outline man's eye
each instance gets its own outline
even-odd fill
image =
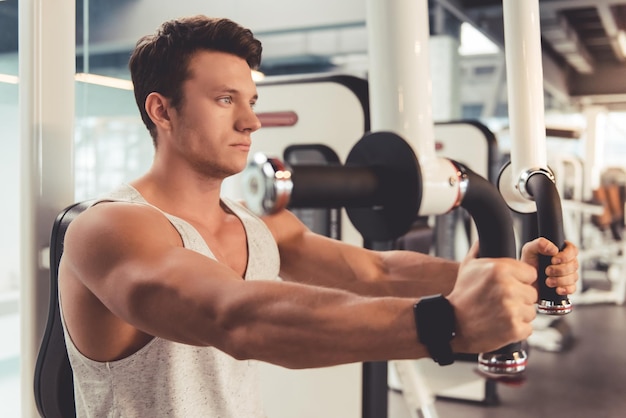
[[[223,97],[219,99],[221,101],[225,103],[230,104],[232,103],[232,98],[228,96],[229,97]]]

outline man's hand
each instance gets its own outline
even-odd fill
[[[475,353],[492,351],[508,344],[526,339],[532,332],[532,322],[536,315],[537,290],[534,286],[537,276],[536,270],[528,264],[511,258],[478,258],[478,246],[475,242],[460,267],[455,286],[448,298],[454,307],[457,324],[457,334],[452,343],[455,352]]]
[[[570,242],[565,241],[565,246],[563,250],[559,251],[558,247],[546,238],[541,237],[525,244],[522,249],[521,260],[526,263],[537,269],[538,265],[539,255],[551,256],[551,265],[546,268],[546,286],[555,288],[558,295],[565,295],[574,293],[576,289],[576,282],[579,280],[578,271],[579,266],[577,257],[578,253],[577,247]]]

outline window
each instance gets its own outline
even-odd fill
[[[19,364],[20,342],[20,325],[18,308],[20,275],[20,183],[20,154],[18,96],[17,13],[8,13],[12,10],[18,11],[16,2],[0,2],[0,67],[0,135],[2,146],[0,157],[0,192],[3,202],[0,206],[0,267],[0,345],[0,402],[3,416],[12,417],[20,417],[20,369]]]

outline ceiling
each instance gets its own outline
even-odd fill
[[[626,1],[612,0],[540,0],[540,8],[542,39],[546,47],[561,60],[567,62],[579,72],[592,72],[595,67],[600,67],[624,64],[626,50],[621,50],[618,44],[618,35],[626,29]],[[502,0],[441,0],[440,3],[464,13],[471,22],[499,43],[503,45]]]
[[[619,102],[626,103],[626,0],[540,0],[541,29],[544,54],[544,71],[547,64],[557,69],[568,96],[607,103]],[[443,10],[458,21],[464,21],[472,24],[498,45],[503,46],[502,0],[430,0],[431,18],[433,9]],[[322,71],[332,69],[332,50],[327,55],[317,53],[314,59],[304,59],[302,54],[275,54],[281,58],[272,60],[271,47],[271,35],[297,36],[299,32],[310,32],[314,29],[293,27],[287,31],[282,30],[274,32],[267,29],[258,33],[263,41],[270,58],[266,62],[267,68],[277,73]],[[18,0],[0,0],[0,53],[17,51],[18,30],[17,26]],[[90,0],[89,5],[89,14],[92,20],[106,22],[108,16],[119,16],[124,7],[139,0]],[[353,36],[365,37],[363,15],[356,13],[357,19],[342,25],[332,21],[329,27],[353,31]],[[128,54],[128,44],[118,51],[107,50],[100,61],[115,60],[125,67]],[[77,45],[82,45],[82,34],[83,0],[77,2]],[[366,53],[366,40],[362,40],[364,46],[357,52]],[[99,60],[95,57],[91,59],[91,66],[98,65]],[[324,26],[317,25],[317,30],[323,30]],[[90,26],[99,23],[91,21]]]
[[[540,10],[543,51],[555,61],[565,77],[569,95],[575,97],[585,96],[598,101],[626,101],[626,70],[626,1],[612,0],[540,0]],[[437,2],[457,11],[498,44],[503,45],[502,0],[437,0]]]

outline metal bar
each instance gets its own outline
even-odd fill
[[[545,128],[542,56],[541,50],[539,4],[538,0],[503,0],[504,29],[506,46],[505,51],[507,74],[507,83],[509,103],[509,114],[511,137],[511,158],[513,179],[519,178],[522,172],[528,168],[547,167],[547,161],[545,139]]]
[[[432,87],[430,71],[429,40],[429,19],[428,2],[424,0],[402,0],[390,1],[368,0],[366,7],[369,39],[369,74],[370,110],[372,131],[390,131],[402,136],[413,148],[418,158],[422,174],[422,203],[419,209],[419,215],[439,214],[448,212],[456,203],[458,191],[455,185],[451,184],[447,181],[457,175],[455,169],[449,161],[437,157],[435,152],[434,125],[432,110]]]

